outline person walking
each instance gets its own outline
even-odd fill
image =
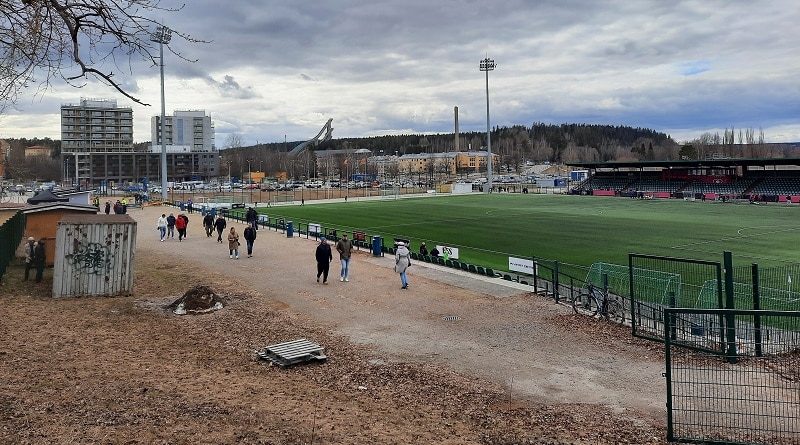
[[[28,237],[27,241],[25,245],[25,259],[26,263],[23,281],[27,281],[29,277],[30,270],[35,267],[34,261],[35,239],[34,237]]]
[[[33,261],[36,268],[36,274],[35,279],[36,285],[42,285],[43,272],[45,265],[46,258],[45,255],[45,242],[44,238],[40,238],[34,247]]]
[[[172,213],[170,213],[170,214],[167,218],[167,237],[172,238],[174,238],[174,231],[176,220],[176,219]]]
[[[410,253],[404,242],[399,242],[397,248],[395,256],[396,263],[395,268],[395,272],[400,274],[402,289],[408,289],[408,281],[407,277],[406,272],[408,268],[411,264],[410,259]]]
[[[236,232],[235,227],[231,227],[228,236],[229,258],[233,259],[235,254],[235,259],[239,259],[238,253],[239,241],[239,234]]]
[[[353,246],[352,241],[349,240],[345,231],[340,240],[337,242],[336,247],[337,252],[339,252],[341,265],[340,280],[345,282],[349,281],[349,269]]]
[[[209,212],[207,213],[206,213],[203,219],[203,225],[205,229],[207,236],[207,237],[211,237],[214,230],[214,219],[210,212]]]
[[[218,242],[221,243],[223,242],[222,235],[223,232],[226,227],[226,220],[221,216],[219,216],[216,220],[214,224],[218,234]]]
[[[194,204],[192,199],[188,199],[186,203],[187,210],[189,214],[193,213],[193,204]]]
[[[111,206],[111,205],[110,201],[106,201],[105,206],[105,214],[108,215],[110,214]]]
[[[247,223],[251,223],[255,231],[256,229],[257,231],[258,216],[258,212],[256,211],[251,207],[249,207],[245,215]]]
[[[182,242],[182,240],[185,236],[186,232],[186,224],[187,220],[183,214],[179,214],[175,221],[175,228],[177,229],[179,237],[179,242]]]
[[[257,233],[254,227],[253,223],[248,223],[248,227],[244,229],[243,235],[246,241],[247,251],[247,257],[250,258],[252,257],[253,245],[257,235]]]
[[[158,218],[157,225],[157,229],[159,230],[160,234],[160,241],[163,242],[166,236],[167,226],[167,218],[165,214],[163,214]]]
[[[317,247],[315,254],[317,265],[317,274],[316,279],[319,284],[321,274],[323,278],[323,284],[328,285],[327,281],[329,272],[330,264],[332,260],[332,250],[325,237],[324,236],[320,238],[320,242]]]
[[[189,219],[185,214],[181,213],[177,218],[178,219],[183,219],[184,223],[184,227],[183,238],[187,238],[188,236],[188,227]]]

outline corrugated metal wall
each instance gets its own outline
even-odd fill
[[[134,262],[136,242],[136,222],[129,215],[69,215],[59,221],[57,229],[53,287],[53,297],[106,296],[127,296],[132,294]]]

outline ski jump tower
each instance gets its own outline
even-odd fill
[[[301,143],[294,147],[288,154],[290,156],[295,156],[300,154],[304,152],[311,146],[317,146],[319,143],[329,141],[331,138],[333,129],[331,125],[332,121],[331,117],[315,137],[307,141]]]

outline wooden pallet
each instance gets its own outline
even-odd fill
[[[265,347],[263,351],[257,352],[260,359],[267,360],[279,366],[284,367],[300,363],[311,361],[318,361],[323,362],[328,358],[323,354],[324,348],[319,345],[304,339],[300,339]]]

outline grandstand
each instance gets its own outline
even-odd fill
[[[800,203],[800,158],[770,158],[766,159],[715,159],[699,161],[661,161],[572,163],[567,165],[576,169],[589,170],[588,178],[571,186],[570,194],[643,197],[652,198],[741,199],[752,201]]]

